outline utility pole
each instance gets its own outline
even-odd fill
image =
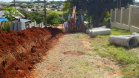
[[[44,8],[45,20],[45,27],[47,27],[47,23],[46,12],[46,0],[44,0]]]
[[[14,1],[14,8],[15,6],[15,0]]]

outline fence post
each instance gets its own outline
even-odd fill
[[[29,21],[29,28],[31,28],[31,23]]]
[[[43,21],[42,23],[42,29],[43,27]]]
[[[21,27],[21,22],[18,22],[18,31],[21,31],[22,25]]]
[[[14,25],[14,31],[18,31],[18,22],[15,22]]]
[[[120,20],[120,24],[122,24],[123,20],[122,22],[123,18],[123,10],[126,8],[122,7],[121,8],[121,15]]]
[[[115,8],[115,14],[114,19],[115,17],[114,22],[116,23],[117,12],[118,8]]]
[[[10,30],[14,30],[14,24],[15,23],[11,22]]]
[[[129,31],[131,26],[131,22],[132,10],[132,6],[130,6],[129,11],[129,16],[128,21]]]
[[[36,26],[37,28],[36,24],[36,20],[34,23],[35,28]]]
[[[25,22],[21,22],[21,30],[22,30],[26,29],[25,24]]]

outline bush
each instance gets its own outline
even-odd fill
[[[10,22],[4,22],[4,29],[1,30],[5,31],[9,31],[10,29]]]
[[[47,23],[51,25],[56,24],[60,24],[60,22],[59,15],[56,13],[52,13],[48,15],[47,18]]]

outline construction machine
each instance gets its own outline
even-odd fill
[[[74,6],[72,14],[68,22],[68,26],[69,24],[68,28],[68,32],[71,32],[69,33],[74,32],[83,32],[85,29],[83,18],[83,17],[81,13],[77,15],[79,16],[77,16],[79,18],[76,18],[76,10],[76,6]]]

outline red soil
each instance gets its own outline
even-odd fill
[[[69,52],[65,52],[62,54],[69,55],[69,54],[72,55],[76,55],[81,56],[79,55],[84,55],[84,53],[79,51],[67,51]]]
[[[26,77],[27,78],[31,78],[32,74],[30,70],[35,68],[34,65],[35,64],[41,61],[42,61],[42,56],[48,54],[47,52],[48,50],[53,48],[56,44],[57,41],[58,43],[58,38],[60,38],[63,34],[62,30],[61,30],[54,28],[40,28],[34,27],[21,31],[10,31],[8,32],[0,31],[0,78],[22,78]]]

